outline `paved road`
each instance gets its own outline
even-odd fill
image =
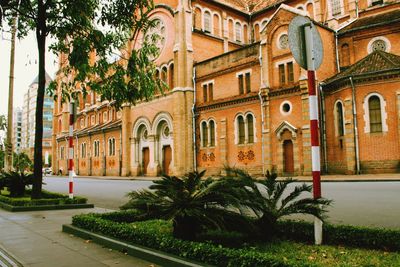
[[[324,182],[322,185],[322,193],[326,198],[334,200],[334,204],[329,210],[329,221],[334,223],[373,226],[379,226],[400,229],[400,182]],[[130,191],[146,188],[152,183],[149,181],[125,180],[107,180],[84,178],[77,178],[75,181],[75,194],[89,198],[89,201],[99,207],[112,209],[116,209],[128,201],[125,194]],[[68,189],[68,178],[53,177],[46,177],[44,182],[48,183],[43,187],[49,190],[63,193],[67,193]]]

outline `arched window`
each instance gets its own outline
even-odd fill
[[[94,141],[94,146],[93,146],[94,148],[94,152],[93,150],[94,157],[99,157],[99,144],[100,144],[98,140],[96,141]]]
[[[211,13],[209,11],[205,11],[204,14],[204,19],[203,21],[204,25],[203,23],[204,27],[203,30],[208,33],[211,33]]]
[[[202,137],[201,139],[202,147],[206,147],[208,144],[208,137],[207,124],[204,120],[201,125],[201,131]]]
[[[236,22],[235,25],[235,32],[236,38],[234,39],[238,42],[241,42],[242,40],[242,27],[240,23],[238,22]]]
[[[380,99],[378,96],[374,95],[368,99],[369,118],[370,128],[370,132],[382,132],[382,121],[381,110]]]
[[[350,63],[350,58],[349,45],[346,43],[341,46],[342,62],[341,66],[348,66]]]
[[[247,121],[248,137],[248,143],[254,143],[254,127],[253,116],[250,114],[249,113],[246,117]]]
[[[85,158],[86,156],[86,143],[82,143],[81,146],[81,158]]]
[[[215,146],[215,125],[214,121],[211,120],[209,123],[210,137],[210,146],[213,147]]]
[[[162,69],[161,74],[161,80],[166,83],[168,82],[167,79],[167,67],[164,66]]]
[[[338,136],[343,136],[344,134],[344,125],[343,110],[343,106],[341,102],[337,102],[336,106],[336,110],[337,126],[337,130]]]
[[[111,138],[108,140],[109,146],[109,156],[115,156],[115,138]]]
[[[239,116],[237,120],[238,124],[238,138],[239,136],[238,143],[240,144],[244,144],[245,140],[245,124],[244,120],[242,116]]]

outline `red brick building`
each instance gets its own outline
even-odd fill
[[[111,102],[101,102],[93,92],[81,106],[76,124],[76,172],[82,175],[117,175],[126,176],[170,174],[179,175],[194,169],[207,169],[209,174],[219,174],[226,165],[244,168],[257,175],[274,168],[279,174],[296,175],[307,175],[311,173],[311,154],[307,83],[306,74],[294,60],[288,46],[288,25],[295,16],[307,16],[312,19],[323,40],[323,63],[316,73],[320,102],[321,163],[323,172],[334,173],[398,172],[400,165],[400,34],[400,1],[372,0],[275,1],[247,0],[165,0],[158,2],[150,17],[158,20],[156,31],[161,35],[160,56],[156,59],[160,76],[170,87],[166,94],[135,106],[126,106],[120,111],[115,110]],[[58,103],[54,111],[55,121],[53,142],[54,168],[66,168],[65,150],[68,116],[67,107]]]

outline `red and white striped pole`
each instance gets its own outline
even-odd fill
[[[321,198],[321,189],[320,166],[320,150],[318,132],[318,98],[316,94],[315,69],[315,57],[313,43],[313,38],[311,30],[314,26],[311,22],[310,24],[304,27],[304,33],[306,45],[307,72],[308,80],[309,104],[310,125],[311,139],[311,149],[312,165],[313,187],[313,195],[314,199]],[[322,244],[322,221],[315,216],[314,224],[314,228],[315,244]]]
[[[73,197],[73,186],[74,166],[73,158],[74,154],[73,133],[74,113],[74,102],[72,99],[69,104],[69,136],[68,141],[69,145],[68,152],[68,163],[69,183],[69,198],[72,199]]]

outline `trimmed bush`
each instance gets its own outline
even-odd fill
[[[132,224],[124,223],[117,223],[101,218],[101,215],[91,214],[73,216],[72,224],[83,229],[130,242],[175,255],[213,265],[222,266],[241,266],[245,267],[262,266],[270,266],[277,267],[296,266],[300,267],[311,266],[318,266],[312,263],[304,262],[299,259],[287,259],[278,255],[259,252],[251,249],[235,249],[227,248],[209,243],[202,243],[177,239],[172,236],[172,226],[170,222],[160,220],[156,220],[141,222],[137,222]]]
[[[69,199],[68,196],[56,193],[54,193],[43,190],[42,193],[42,199],[31,199],[30,197],[14,198],[2,195],[0,195],[0,202],[13,206],[33,206],[52,205],[75,204],[85,204],[87,201],[87,199],[82,197],[74,197],[73,199]],[[27,189],[27,193],[31,192]]]
[[[323,236],[324,244],[335,245],[341,245],[364,248],[379,249],[390,251],[400,251],[400,230],[395,230],[380,228],[372,228],[347,225],[334,225],[325,223],[323,227]],[[314,241],[314,227],[313,223],[296,221],[279,221],[277,229],[277,235],[284,239],[306,242]]]

